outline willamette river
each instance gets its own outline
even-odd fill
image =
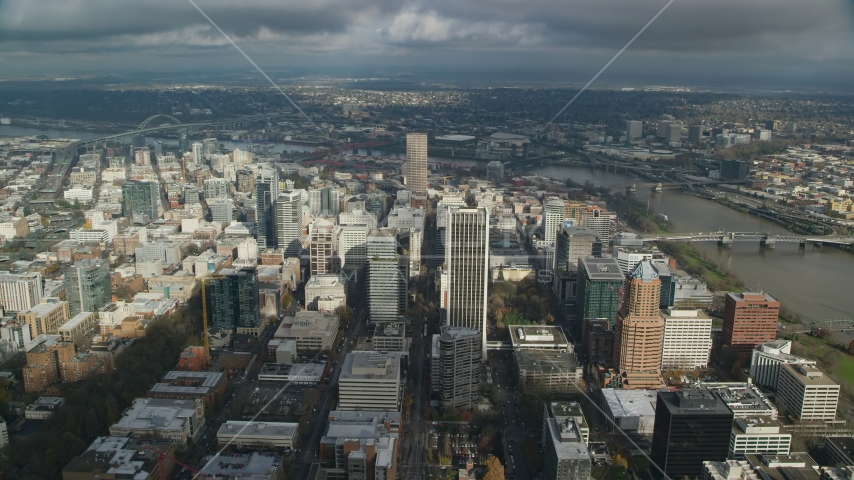
[[[732,248],[723,248],[712,242],[698,242],[693,245],[714,263],[734,273],[752,290],[759,281],[762,290],[778,298],[786,309],[801,316],[804,322],[832,318],[851,318],[854,314],[854,296],[848,293],[854,273],[854,256],[831,247],[816,248],[811,245],[801,248],[796,244],[782,243],[771,249],[761,248],[758,242],[736,242]],[[785,229],[771,222],[726,207],[719,204],[676,191],[653,194],[649,188],[639,188],[636,194],[637,199],[649,202],[652,212],[667,214],[675,231],[681,233],[693,232],[728,231],[785,233]],[[534,169],[530,172],[558,179],[571,179],[579,184],[589,181],[597,185],[623,185],[635,182],[634,177],[580,167],[547,166]],[[102,136],[96,133],[57,130],[47,131],[10,126],[0,126],[0,136],[45,134],[53,138],[58,137],[87,139]],[[313,147],[278,143],[272,145],[273,151],[312,151]],[[479,163],[471,160],[430,158],[433,160],[444,160],[463,165]],[[227,149],[246,148],[246,144],[222,142]],[[175,139],[155,139],[166,144],[177,144]],[[387,156],[405,158],[405,154],[392,153]],[[382,155],[383,151],[375,150],[373,155]]]
[[[720,247],[714,242],[697,242],[692,245],[712,261],[736,274],[750,289],[756,289],[756,282],[760,282],[761,289],[779,299],[786,309],[801,316],[804,321],[832,318],[851,318],[854,314],[854,296],[848,293],[854,273],[854,255],[830,247],[816,248],[809,244],[804,248],[792,243],[780,243],[773,249],[761,248],[758,242],[736,242],[731,249]],[[745,213],[738,212],[722,205],[676,191],[670,191],[654,194],[647,188],[639,188],[635,197],[644,202],[648,200],[652,211],[666,214],[677,233],[726,231],[785,233],[785,229],[776,224]],[[533,173],[560,179],[570,178],[579,184],[588,181],[598,185],[623,185],[632,183],[634,177],[580,167],[565,167],[554,166],[534,169]]]

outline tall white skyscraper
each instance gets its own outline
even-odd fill
[[[448,273],[447,319],[446,324],[456,327],[465,327],[478,330],[481,334],[482,358],[486,359],[486,336],[487,292],[489,240],[489,215],[485,207],[450,207],[447,218],[447,239],[445,249],[446,268]]]
[[[275,205],[275,214],[276,238],[279,247],[283,248],[285,257],[298,257],[301,247],[299,238],[303,227],[302,218],[303,220],[302,211],[303,207],[302,194],[300,191],[290,190],[281,193],[276,200]],[[259,220],[259,249],[261,244],[260,225]]]
[[[406,275],[406,263],[401,261],[397,251],[397,245],[396,230],[389,228],[371,230],[367,237],[368,279],[368,293],[369,317],[371,322],[382,322],[397,321],[400,312],[407,308],[407,295],[408,275]]]
[[[203,161],[203,144],[199,142],[194,142],[192,146],[193,161],[195,165],[201,165]]]
[[[565,204],[560,198],[552,197],[547,199],[544,205],[543,227],[544,229],[543,235],[545,240],[548,244],[553,245],[555,241],[558,232],[563,226],[565,215]]]
[[[407,158],[405,168],[405,175],[407,188],[416,195],[426,195],[427,189],[427,133],[407,133]]]
[[[273,248],[277,247],[276,225],[275,205],[278,195],[278,172],[275,170],[263,170],[258,173],[255,186],[256,204],[257,238],[259,249],[269,248]]]
[[[367,261],[367,253],[366,240],[369,229],[367,226],[355,225],[336,226],[337,253],[336,258],[336,266],[338,270],[345,265],[364,265]]]

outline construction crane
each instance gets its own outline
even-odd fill
[[[447,186],[447,179],[450,178],[454,178],[457,176],[450,175],[448,176],[443,176],[443,185],[446,186]]]

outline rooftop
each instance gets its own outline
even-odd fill
[[[782,368],[786,370],[790,373],[800,382],[808,387],[813,386],[817,387],[824,386],[838,386],[838,384],[816,367],[812,365],[796,364],[783,364]]]
[[[203,458],[201,462],[202,468],[201,473],[218,478],[230,479],[239,478],[250,480],[273,478],[277,478],[275,473],[278,469],[281,455],[277,454],[256,452],[248,455],[240,454],[219,455],[214,459],[210,455]]]
[[[625,277],[616,259],[612,258],[583,258],[579,260],[591,281],[625,281]]]
[[[243,421],[229,420],[221,425],[217,433],[217,436],[249,437],[258,436],[268,437],[272,436],[291,437],[295,437],[298,423],[275,422]]]
[[[342,365],[340,376],[341,381],[370,378],[391,380],[400,378],[400,360],[398,356],[386,355],[374,352],[353,352],[347,354]]]
[[[645,416],[655,417],[655,407],[659,390],[635,390],[604,388],[601,392],[611,412],[615,418],[622,417]]]

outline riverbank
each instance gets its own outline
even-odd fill
[[[729,291],[742,292],[746,289],[744,282],[738,279],[733,272],[727,270],[720,266],[715,265],[700,252],[692,248],[691,244],[667,241],[661,241],[655,243],[662,252],[674,258],[679,266],[689,273],[700,277],[712,291]]]
[[[604,200],[608,208],[619,215],[633,228],[643,233],[668,233],[672,227],[669,221],[649,209],[649,204],[645,205],[637,199],[629,195],[619,195],[615,194],[605,187],[598,187],[590,183],[582,185],[567,178],[566,183],[568,187],[582,189],[589,195],[598,197]]]

